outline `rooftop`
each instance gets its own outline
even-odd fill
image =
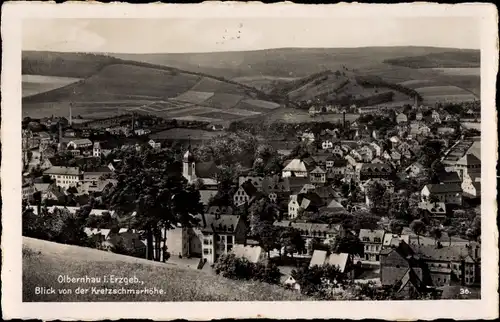
[[[445,193],[458,192],[456,193],[462,192],[462,189],[460,185],[455,183],[444,183],[442,184],[429,184],[424,187],[425,188],[426,186],[430,193]]]
[[[76,167],[68,167],[58,166],[54,166],[44,171],[44,174],[55,175],[68,175],[77,176],[81,174],[80,168]]]

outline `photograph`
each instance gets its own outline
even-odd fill
[[[488,228],[495,226],[495,182],[480,175],[494,170],[496,142],[494,76],[486,83],[480,72],[499,57],[486,58],[481,15],[408,15],[341,15],[241,15],[244,5],[220,6],[222,15],[180,15],[190,10],[182,4],[179,14],[144,16],[94,15],[64,15],[59,4],[46,11],[60,14],[24,16],[17,33],[19,90],[11,95],[16,105],[6,108],[2,99],[3,205],[8,201],[7,175],[19,186],[16,211],[7,215],[18,223],[19,253],[20,304],[56,302],[138,302],[239,302],[338,303],[373,301],[414,304],[431,303],[437,308],[452,299],[464,303],[492,299],[483,292],[485,256],[494,264],[499,254]],[[4,164],[13,140],[20,152],[14,168],[5,169]],[[12,135],[4,127],[15,122],[19,134]],[[486,88],[493,91],[486,99]]]

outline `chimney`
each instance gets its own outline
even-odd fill
[[[58,124],[59,130],[59,143],[63,142],[62,141],[62,126],[60,120]]]
[[[345,116],[346,112],[344,111],[342,112],[343,116],[343,128],[346,128],[346,123]]]
[[[70,103],[69,108],[69,126],[73,125],[72,124],[72,103]]]

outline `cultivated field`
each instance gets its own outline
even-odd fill
[[[66,77],[53,76],[33,75],[22,75],[22,97],[25,97],[52,90],[62,87],[81,80],[80,78]]]
[[[35,53],[29,52],[23,58],[23,63],[28,71],[37,70],[51,75],[65,73],[56,66],[45,66],[39,61],[33,62],[29,61],[34,57],[52,62],[55,60],[66,65],[67,69],[76,68],[75,74],[80,73],[86,77],[66,86],[28,96],[23,99],[23,116],[40,117],[49,115],[68,116],[70,103],[73,103],[73,114],[85,117],[94,117],[100,115],[110,116],[129,111],[151,114],[167,118],[177,118],[183,120],[195,120],[219,123],[259,115],[268,110],[257,110],[259,106],[270,109],[280,105],[256,99],[259,95],[257,91],[237,84],[203,75],[177,70],[163,66],[154,66],[137,62],[123,61],[113,58],[96,55],[53,53]],[[237,104],[243,100],[249,100],[248,110]],[[31,91],[30,82],[24,82],[25,91]],[[46,83],[52,76],[43,79]],[[95,64],[91,63],[93,59],[97,60]],[[30,81],[29,76],[24,79]]]
[[[30,52],[23,53],[23,72],[30,74],[84,78],[75,83],[23,99],[23,116],[48,115],[66,116],[68,112],[67,103],[76,102],[73,113],[86,117],[98,113],[111,114],[131,110],[166,117],[223,122],[235,119],[234,115],[244,115],[230,110],[238,109],[261,114],[247,113],[245,117],[263,117],[271,113],[270,120],[281,113],[278,119],[309,119],[299,111],[276,112],[272,109],[279,109],[277,103],[258,101],[258,91],[223,79],[236,81],[272,92],[270,86],[282,87],[286,84],[296,83],[298,79],[323,71],[343,71],[347,80],[353,80],[355,75],[375,75],[390,83],[398,83],[416,90],[422,89],[425,103],[471,100],[479,98],[480,90],[478,51],[456,50],[445,48],[417,47],[379,47],[381,48],[309,49],[286,48],[248,52],[234,52],[191,54],[149,54],[105,56],[101,55]],[[342,86],[343,79],[330,74],[326,79],[297,86],[287,92],[292,99],[310,99],[327,94],[329,96],[336,95],[335,90],[342,85],[339,95],[352,95],[355,99],[375,95],[375,89],[363,88],[354,81]],[[394,102],[405,102],[410,100],[403,94],[395,93]],[[30,91],[29,85],[25,85],[25,91]],[[123,61],[116,57],[132,60]],[[279,101],[279,97],[275,95],[274,100]],[[378,89],[379,93],[386,89]]]
[[[164,264],[87,248],[58,244],[30,238],[23,238],[23,301],[28,302],[44,301],[49,302],[61,301],[70,302],[124,301],[128,302],[137,301],[278,301],[307,299],[296,293],[285,290],[280,287],[257,282],[244,282],[231,280],[192,269],[184,269],[173,264]],[[118,289],[122,287],[129,289],[155,288],[164,290],[163,295],[138,295],[132,294],[100,295],[88,293],[79,295],[74,291],[77,287],[88,288],[92,287]],[[57,281],[58,275],[67,275],[71,277],[101,277],[101,282],[93,284],[79,283],[64,284]],[[102,280],[104,275],[113,275],[123,277],[136,277],[144,284],[113,284]],[[68,288],[73,290],[72,294],[66,294],[40,295],[36,295],[34,291],[35,287],[52,287],[56,289]]]
[[[472,68],[434,68],[432,69],[443,74],[447,75],[456,76],[454,75],[471,76],[480,76],[480,70],[479,66],[478,68],[470,67]]]
[[[342,114],[325,114],[319,115],[315,117],[311,117],[306,110],[284,108],[280,108],[275,110],[271,113],[265,116],[265,118],[262,117],[254,120],[255,121],[261,121],[266,123],[281,122],[292,123],[315,122],[335,122],[342,121]],[[346,120],[352,122],[359,118],[359,114],[345,114]]]

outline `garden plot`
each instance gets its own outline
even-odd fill
[[[274,109],[279,107],[280,105],[277,103],[266,101],[260,100],[256,100],[248,99],[243,101],[245,103],[259,107],[270,109]]]
[[[175,100],[192,103],[199,104],[203,103],[205,101],[214,95],[214,93],[212,92],[208,92],[194,91],[190,90],[176,97]]]
[[[200,114],[219,111],[219,110],[207,107],[201,106],[194,106],[190,107],[184,108],[178,110],[172,111],[167,111],[168,116],[171,117],[178,117],[182,116]]]
[[[248,111],[264,113],[268,113],[274,109],[271,109],[250,104],[245,101],[240,101],[236,106],[228,111],[236,109],[239,110],[244,110]]]
[[[200,81],[191,88],[191,91],[212,92],[214,92],[218,90],[222,83],[223,82],[214,79],[208,78],[202,78]]]
[[[228,109],[233,107],[236,105],[242,100],[243,96],[239,95],[224,93],[214,93],[216,94],[204,102],[204,105],[207,105],[211,107],[223,109]]]

